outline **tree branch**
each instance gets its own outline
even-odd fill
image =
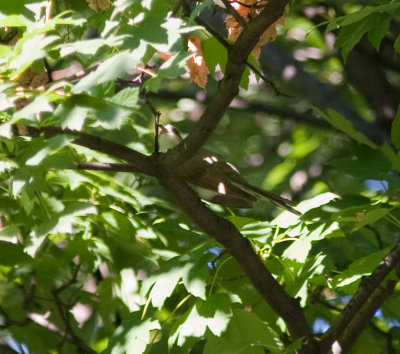
[[[222,117],[229,106],[233,98],[237,95],[241,77],[244,71],[247,59],[263,32],[275,22],[283,15],[285,6],[288,4],[289,0],[270,0],[260,14],[252,20],[248,22],[247,26],[233,45],[230,50],[226,66],[224,78],[219,83],[219,87],[198,123],[188,136],[176,147],[167,154],[163,159],[166,164],[170,166],[174,166],[182,164],[195,154],[203,145]]]
[[[341,337],[342,334],[348,326],[371,296],[381,284],[390,271],[397,266],[400,261],[400,242],[389,253],[365,282],[363,282],[358,291],[343,310],[332,326],[322,338],[320,345],[323,353],[328,352],[334,341]]]
[[[335,348],[335,353],[347,353],[364,329],[369,325],[370,321],[375,313],[386,299],[392,292],[397,282],[393,280],[385,280],[374,290],[362,307],[355,315],[354,317],[334,344]]]
[[[153,177],[157,175],[157,168],[156,159],[152,156],[147,156],[125,146],[107,139],[102,138],[86,133],[69,129],[63,129],[56,127],[43,127],[37,128],[30,126],[14,125],[12,127],[12,131],[14,135],[37,137],[43,132],[46,138],[52,137],[58,135],[66,135],[79,136],[73,143],[82,146],[95,150],[126,161],[132,165],[132,169],[129,167],[129,172],[133,171],[144,173]]]

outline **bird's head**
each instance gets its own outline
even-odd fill
[[[168,124],[164,126],[163,125],[159,125],[159,144],[160,152],[165,152],[179,144],[182,140],[182,138],[177,128],[170,124]]]

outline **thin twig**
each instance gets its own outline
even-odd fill
[[[57,288],[53,289],[52,294],[57,308],[60,316],[64,324],[65,328],[65,338],[69,337],[77,348],[84,353],[94,354],[97,352],[92,349],[80,338],[76,335],[72,327],[71,322],[71,315],[68,308],[62,301],[60,297],[60,293],[67,289],[77,282],[77,278],[80,268],[79,264],[75,269],[74,273],[71,279],[67,282]]]
[[[126,161],[135,166],[138,172],[145,173],[154,177],[157,175],[157,171],[156,162],[154,157],[145,155],[118,143],[83,132],[70,129],[63,129],[56,127],[44,127],[38,128],[27,126],[14,124],[12,127],[12,133],[15,135],[37,137],[43,133],[46,138],[52,137],[58,135],[66,135],[77,136],[78,138],[72,141],[75,144],[96,150],[109,155]]]
[[[376,240],[378,244],[379,249],[383,249],[383,244],[381,235],[379,233],[376,228],[370,225],[366,225],[365,228],[371,231],[372,231],[375,236]]]
[[[159,153],[159,143],[158,139],[159,133],[159,119],[161,115],[161,112],[156,109],[149,99],[147,93],[145,93],[145,101],[147,105],[150,109],[153,114],[155,119],[154,124],[154,153],[157,154]]]
[[[246,278],[247,278],[247,276],[243,274],[243,275],[238,276],[234,277],[219,277],[218,279],[221,281],[231,282],[239,280]]]
[[[158,140],[159,132],[159,119],[161,115],[161,112],[157,110],[150,100],[148,96],[148,94],[144,88],[142,87],[141,91],[140,92],[140,97],[142,97],[154,116],[155,119],[154,124],[154,153],[156,156],[159,152],[159,144]]]

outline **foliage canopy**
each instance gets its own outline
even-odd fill
[[[252,1],[79,0],[10,1],[0,5],[0,350],[23,353],[282,353],[326,353],[330,350],[354,353],[400,352],[400,207],[400,176],[400,65],[399,2],[350,0],[344,4],[330,1],[291,2],[287,0]],[[206,142],[206,148],[236,164],[249,182],[299,202],[300,217],[261,202],[250,210],[228,210],[213,204],[204,205],[175,172],[175,166],[193,156]],[[154,119],[175,124],[188,135],[183,144],[166,154],[154,153]]]

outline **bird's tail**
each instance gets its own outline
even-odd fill
[[[249,194],[253,195],[259,199],[265,200],[272,203],[277,206],[284,209],[289,211],[294,214],[299,216],[303,215],[300,212],[293,208],[296,204],[292,201],[256,187],[249,184],[242,184],[237,182],[231,181],[231,183],[245,192],[249,193]]]

